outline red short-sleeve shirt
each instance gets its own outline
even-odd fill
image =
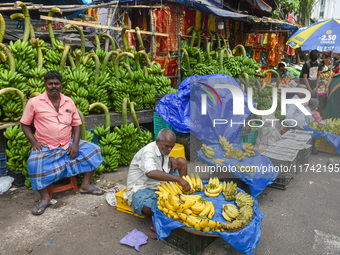
[[[64,149],[68,149],[71,138],[72,126],[78,126],[82,124],[81,120],[75,105],[71,98],[60,94],[61,99],[60,100],[59,112],[57,112],[48,97],[46,91],[44,93],[29,100],[26,106],[20,122],[26,125],[30,125],[33,121],[36,130],[35,135],[36,140],[45,144],[51,149],[58,147],[62,147]]]

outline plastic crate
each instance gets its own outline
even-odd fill
[[[190,233],[180,228],[178,228],[171,231],[170,235],[166,238],[164,240],[165,243],[179,251],[183,252],[184,254],[188,254],[197,255],[201,254],[205,249],[207,247],[217,239],[217,237],[216,237],[197,235],[193,233]]]
[[[21,171],[12,171],[11,169],[7,168],[8,172],[7,172],[9,177],[10,176],[14,178],[14,180],[12,184],[18,187],[21,187],[25,185],[25,181],[26,179],[24,175],[23,175]]]
[[[3,134],[4,130],[0,130],[0,154],[3,153],[5,153],[7,144],[6,143],[6,139]]]
[[[176,131],[170,124],[166,123],[164,119],[156,112],[155,111],[153,115],[154,127],[154,139],[156,140],[158,134],[160,130],[164,129],[165,128],[170,129],[174,132],[177,133]]]
[[[94,129],[89,129],[85,131],[89,131],[95,135],[93,136],[92,143],[97,144],[99,143],[99,137],[95,134],[94,133],[94,131],[93,133]]]
[[[314,147],[316,147],[318,150],[319,151],[328,153],[333,154],[338,154],[336,150],[336,147],[330,143],[324,138],[326,137],[321,137],[316,139]]]
[[[146,218],[147,216],[148,215],[143,215],[141,216],[132,212],[132,209],[130,205],[129,207],[128,200],[124,199],[123,196],[124,194],[127,190],[127,188],[124,188],[124,189],[120,191],[115,194],[117,200],[117,204],[116,206],[117,210],[134,215],[135,216],[142,218]]]
[[[4,176],[7,175],[7,165],[6,154],[4,153],[0,153],[0,176]]]
[[[254,128],[249,135],[241,136],[240,139],[240,144],[243,143],[248,143],[254,145],[255,145],[258,134],[258,128]]]
[[[296,171],[298,150],[276,146],[274,145],[267,149],[263,153],[263,155],[268,157],[272,161],[273,165],[279,167],[280,171],[273,183],[268,186],[271,187],[280,189],[285,190],[287,186],[292,179]]]

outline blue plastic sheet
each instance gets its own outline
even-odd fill
[[[244,160],[240,161],[234,158],[224,158],[223,156],[225,152],[220,144],[216,145],[208,145],[213,148],[216,154],[215,157],[217,159],[225,159],[225,163],[221,166],[214,163],[211,158],[207,158],[202,151],[203,150],[198,151],[198,157],[200,161],[207,164],[211,166],[217,166],[223,170],[223,166],[225,167],[225,170],[230,169],[233,174],[240,179],[246,183],[249,187],[252,196],[256,197],[264,190],[266,186],[270,185],[274,181],[278,174],[280,170],[276,170],[273,165],[269,158],[261,154],[260,152],[255,150],[255,157],[246,157]],[[250,166],[250,165],[258,167],[255,172],[245,172],[239,171],[234,168],[229,168],[236,164],[246,166]],[[238,144],[234,144],[234,149],[242,149],[242,145]]]
[[[340,135],[336,135],[331,133],[327,131],[320,131],[313,129],[307,125],[305,127],[304,125],[304,130],[307,131],[313,131],[313,138],[318,138],[324,136],[327,141],[336,147],[337,152],[340,156]]]
[[[257,246],[261,236],[261,224],[263,217],[262,213],[258,207],[258,202],[256,198],[252,198],[254,199],[254,213],[252,221],[246,226],[242,229],[236,232],[228,233],[230,232],[223,232],[211,231],[206,233],[213,234],[218,234],[228,243],[236,249],[241,252],[247,255],[253,254]],[[164,215],[157,207],[153,208],[154,214],[152,218],[156,231],[157,235],[160,240],[163,240],[170,235],[171,230],[181,227],[186,227],[192,230],[198,231],[194,229],[189,227],[176,220],[171,219]],[[214,198],[205,196],[203,192],[196,192],[195,195],[197,194],[208,200],[213,202],[215,207],[215,214],[212,220],[220,222],[226,222],[222,215],[222,211],[223,205],[228,203],[235,204],[234,201],[226,201],[223,195],[221,194],[217,197]],[[244,191],[238,188],[238,192],[244,192]],[[204,184],[207,184],[207,181],[203,181]],[[206,232],[197,231],[201,233],[205,233]]]
[[[216,84],[226,84],[236,86],[241,90],[240,84],[235,79],[230,76],[221,74],[214,74],[203,76],[191,76],[184,80],[180,85],[178,90],[178,94],[170,94],[163,97],[160,101],[155,110],[160,116],[178,132],[189,133],[189,132],[199,139],[204,143],[218,143],[219,135],[226,137],[230,142],[239,141],[240,137],[241,129],[250,112],[248,107],[246,94],[243,92],[244,100],[244,115],[233,115],[233,96],[229,89],[216,89],[217,92],[221,99],[221,104],[214,104],[214,100],[207,100],[207,115],[201,115],[201,102],[202,88],[206,88],[203,84],[207,84],[213,88]],[[230,124],[213,126],[213,119],[221,119],[228,120]],[[230,125],[231,120],[235,123],[239,124]]]

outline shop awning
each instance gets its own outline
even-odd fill
[[[245,14],[241,14],[234,12],[230,11],[215,7],[214,7],[210,5],[206,5],[202,4],[199,0],[195,1],[189,1],[181,0],[177,0],[177,2],[184,3],[184,4],[193,6],[210,12],[218,16],[228,18],[246,18],[250,16]]]

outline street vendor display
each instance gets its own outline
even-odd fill
[[[161,241],[168,236],[173,229],[183,227],[187,229],[193,234],[207,235],[216,234],[221,236],[225,241],[244,254],[253,254],[254,250],[257,246],[261,233],[261,223],[263,216],[257,206],[257,200],[241,190],[232,182],[225,182],[221,183],[218,178],[212,178],[208,181],[201,181],[198,175],[194,176],[192,173],[191,178],[188,176],[183,176],[191,185],[191,192],[183,192],[179,186],[171,182],[162,182],[157,191],[158,199],[157,208],[154,208],[154,213],[153,220],[158,237]],[[231,197],[227,195],[231,193],[237,193]],[[204,185],[204,192],[201,185]]]

